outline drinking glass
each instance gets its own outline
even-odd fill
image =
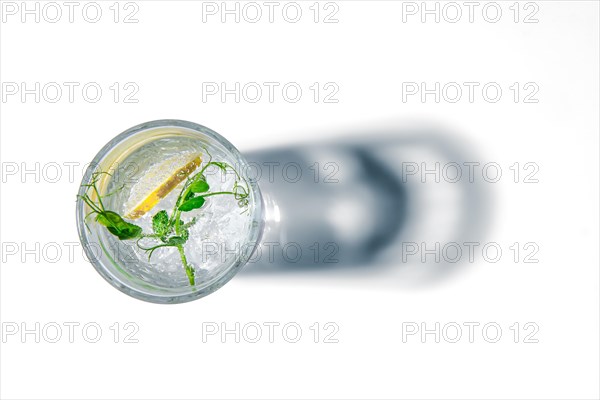
[[[120,240],[96,220],[90,207],[78,199],[76,212],[79,236],[88,259],[103,278],[120,291],[139,299],[156,303],[178,303],[190,301],[208,295],[224,285],[240,270],[254,251],[262,235],[264,215],[263,200],[257,182],[243,177],[247,185],[247,204],[241,210],[233,196],[213,196],[196,212],[198,221],[189,229],[189,237],[184,247],[187,260],[195,270],[195,279],[192,285],[186,274],[176,247],[167,246],[156,249],[151,256],[139,246],[138,240]],[[209,160],[226,163],[242,173],[248,170],[246,161],[235,147],[219,134],[201,125],[181,120],[159,120],[141,124],[127,130],[114,138],[101,149],[85,172],[79,192],[79,197],[89,192],[91,182],[95,183],[98,193],[91,193],[95,200],[102,199],[104,209],[124,215],[123,210],[141,180],[152,182],[152,175],[158,169],[171,167],[187,154],[202,153],[204,159],[198,168]],[[230,191],[235,175],[231,170],[222,171],[206,169],[206,179],[211,187],[227,187]],[[144,228],[144,232],[152,231],[152,210],[132,222]],[[179,190],[175,189],[157,204],[170,211],[173,206]]]

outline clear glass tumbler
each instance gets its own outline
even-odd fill
[[[158,120],[137,125],[118,135],[101,149],[85,172],[79,192],[76,211],[79,236],[88,258],[100,275],[116,288],[132,297],[155,303],[180,303],[198,299],[215,291],[231,279],[249,259],[260,241],[263,229],[263,200],[257,183],[242,175],[248,170],[246,161],[233,145],[217,133],[201,125],[181,120]],[[186,233],[160,238],[160,219],[156,210],[164,209],[169,221],[176,217],[180,199],[177,194],[190,183],[191,169],[202,172],[202,179],[213,190],[198,189],[205,198],[201,207],[181,214],[179,231]],[[117,225],[125,223],[125,229],[132,223],[139,228],[123,240],[117,234],[122,232]],[[142,200],[145,194],[154,199],[150,207]],[[165,184],[165,178],[171,171],[176,174]],[[210,161],[215,163],[205,170],[201,169]],[[87,194],[88,202],[81,200]],[[178,240],[185,243],[177,247]]]

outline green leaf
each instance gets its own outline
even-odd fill
[[[105,211],[102,213],[98,214],[96,220],[102,225],[107,227],[108,231],[122,240],[130,239],[135,238],[140,236],[142,232],[142,228],[136,225],[124,221],[122,217],[116,213],[111,211]]]
[[[124,240],[136,238],[140,236],[142,232],[142,228],[136,225],[125,222],[128,225],[123,227],[118,228],[112,227],[107,227],[108,231],[119,238],[120,240]]]
[[[184,198],[183,201],[184,202],[194,197],[196,195],[191,191],[189,191]]]
[[[173,246],[185,244],[185,243],[187,240],[187,235],[184,236],[173,236],[169,238],[168,239],[166,243],[170,246]]]
[[[205,198],[201,196],[200,196],[189,199],[182,204],[181,204],[178,209],[185,212],[193,210],[202,207],[205,202]]]
[[[104,211],[103,213],[99,213],[96,218],[97,221],[101,224],[107,227],[108,227],[112,226],[117,227],[121,224],[125,223],[125,222],[121,216],[114,212],[110,211]]]
[[[152,219],[152,225],[154,233],[161,237],[167,234],[168,230],[169,217],[167,211],[163,210],[154,215]]]
[[[208,191],[209,187],[208,183],[204,180],[198,180],[196,181],[190,185],[190,191],[194,193],[203,193]]]

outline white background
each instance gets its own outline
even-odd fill
[[[87,23],[77,7],[71,24],[66,14],[56,23],[3,14],[0,47],[0,78],[2,83],[69,82],[97,82],[104,90],[99,102],[87,102],[76,89],[72,104],[65,96],[56,103],[13,95],[0,103],[1,157],[3,166],[74,162],[83,165],[116,134],[143,121],[175,117],[201,123],[224,135],[242,151],[343,136],[344,132],[414,123],[444,126],[478,149],[481,159],[500,163],[508,177],[495,185],[494,225],[486,238],[501,243],[508,253],[497,263],[474,262],[462,273],[434,285],[410,289],[311,275],[264,275],[259,278],[236,277],[221,290],[201,300],[177,306],[160,306],[131,299],[109,286],[82,257],[79,246],[72,262],[65,253],[58,262],[4,254],[1,270],[1,317],[3,329],[55,322],[63,326],[63,337],[57,344],[33,335],[4,335],[1,345],[0,395],[4,398],[423,398],[599,398],[598,150],[599,8],[597,1],[537,1],[537,23],[524,23],[524,2],[516,24],[510,2],[499,2],[503,13],[499,23],[486,22],[478,7],[471,24],[466,13],[458,23],[420,21],[419,13],[403,22],[403,2],[338,1],[337,23],[313,23],[312,2],[300,2],[304,14],[298,23],[286,22],[277,8],[274,22],[220,21],[218,14],[203,22],[202,2],[137,1],[137,23],[123,23],[124,3],[116,24],[110,2],[100,2],[103,13],[99,23]],[[1,241],[29,246],[78,242],[73,209],[82,167],[71,182],[66,176],[55,183],[22,174],[3,176],[1,199]],[[305,90],[301,101],[221,102],[217,96],[202,102],[202,82],[298,82]],[[496,104],[477,97],[474,102],[420,101],[418,95],[403,103],[402,82],[497,82],[505,91]],[[296,343],[288,343],[279,332],[271,343],[264,338],[257,343],[213,336],[202,342],[203,322],[234,324],[275,322],[300,324],[304,336]],[[498,343],[488,343],[477,329],[473,344],[465,336],[456,344],[417,335],[401,340],[405,322],[434,323],[495,322],[504,329]],[[515,162],[539,164],[538,184],[513,183],[508,167]],[[507,248],[514,242],[539,244],[538,263],[515,263]],[[309,88],[314,82],[338,84],[337,103],[313,102]],[[536,82],[538,103],[513,102],[510,84]],[[137,103],[114,102],[109,86],[131,82],[138,86]],[[336,323],[338,343],[314,343],[312,324]],[[80,332],[82,324],[99,323],[104,333],[98,343],[88,343]],[[524,343],[522,326],[529,321],[538,325],[537,343]],[[137,323],[136,343],[123,343],[124,323]],[[70,344],[63,323],[81,323]],[[117,321],[122,330],[117,344],[109,327]],[[510,326],[521,323],[521,336],[516,344]]]

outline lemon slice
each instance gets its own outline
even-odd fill
[[[192,154],[184,155],[178,154],[178,155],[168,158],[160,163],[152,166],[148,172],[132,187],[131,194],[124,206],[126,219],[137,219],[153,208],[156,204],[168,194],[191,174],[201,163],[201,158],[199,154]]]

